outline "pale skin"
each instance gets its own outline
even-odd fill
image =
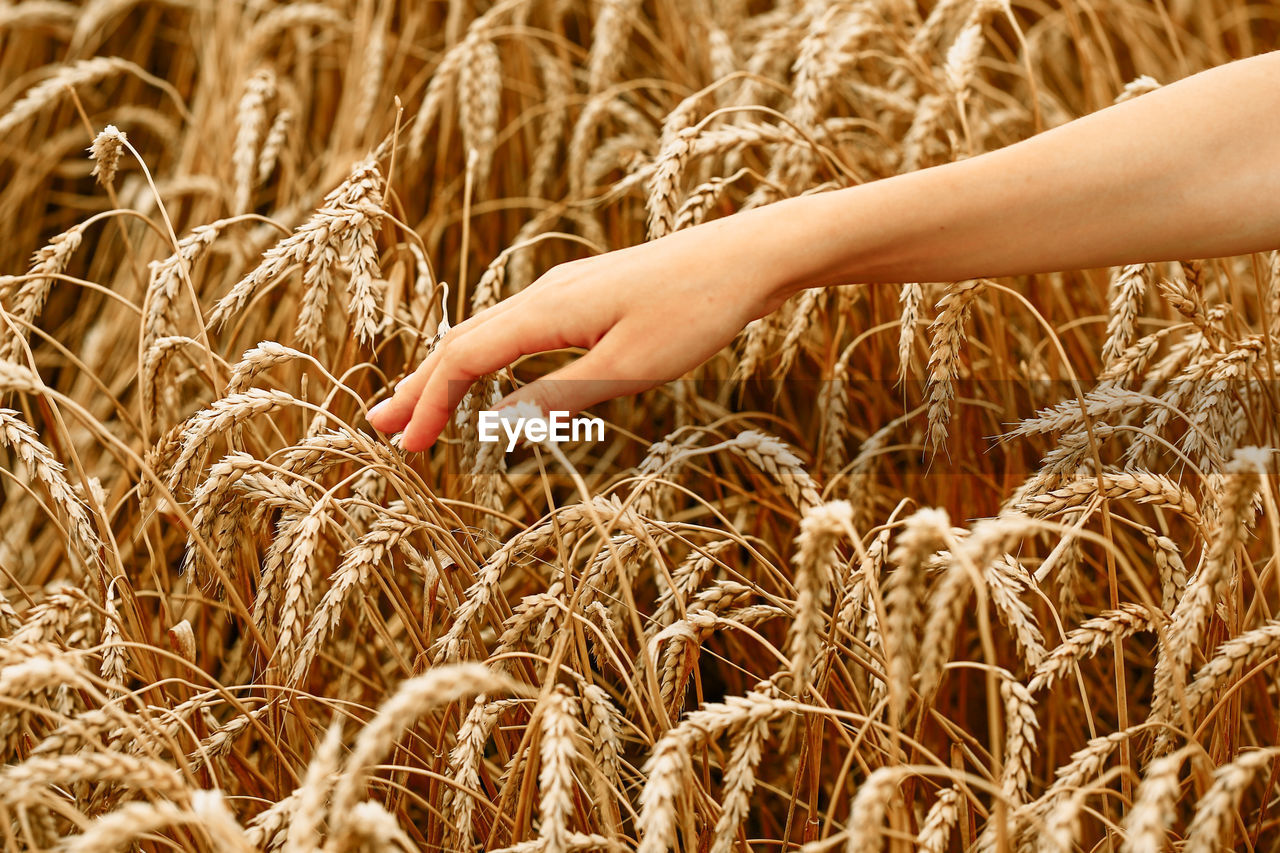
[[[456,326],[387,400],[370,411],[369,422],[381,432],[403,432],[403,448],[416,452],[434,444],[471,380],[535,353],[578,346],[587,352],[558,370],[511,393],[500,406],[529,401],[544,411],[578,412],[609,398],[641,391],[683,375],[725,347],[747,323],[773,311],[799,289],[855,283],[961,280],[1166,260],[1232,256],[1280,248],[1280,56],[1278,52],[1220,66],[989,154],[837,191],[788,200],[696,226],[652,242],[557,266],[521,292]]]

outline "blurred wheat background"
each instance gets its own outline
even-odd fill
[[[0,833],[6,850],[641,850],[1280,850],[1277,680],[1280,637],[1275,462],[1280,279],[1276,256],[1207,259],[1001,280],[842,287],[801,294],[687,379],[596,409],[610,423],[605,443],[501,452],[476,440],[475,413],[566,356],[540,355],[476,384],[458,422],[429,454],[406,454],[367,427],[364,406],[416,365],[444,328],[526,286],[550,266],[802,193],[822,192],[989,151],[1199,70],[1275,46],[1280,4],[1255,0],[341,0],[289,3],[266,0],[25,0],[0,4],[0,660]]]

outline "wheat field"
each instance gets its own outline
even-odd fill
[[[541,354],[476,383],[440,443],[414,455],[369,428],[366,409],[418,363],[447,327],[525,287],[558,263],[650,240],[733,212],[973,156],[1278,42],[1280,4],[1255,0],[242,0],[24,0],[0,7],[0,827],[6,851],[679,851],[1196,851],[1279,849],[1280,512],[1275,484],[1280,255],[1203,259],[993,280],[843,286],[801,293],[687,378],[597,407],[607,439],[513,450],[479,442],[475,414],[569,356]]]

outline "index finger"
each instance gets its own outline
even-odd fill
[[[511,364],[521,356],[573,346],[589,346],[593,343],[565,333],[563,325],[547,319],[543,311],[506,311],[449,342],[443,342],[404,431],[402,446],[409,451],[423,450],[432,445],[447,424],[449,418],[475,379]]]

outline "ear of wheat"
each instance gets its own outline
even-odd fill
[[[513,389],[554,372],[573,353],[530,353],[449,393],[461,402],[434,448],[420,455],[370,430],[366,411],[472,316],[524,310],[551,267],[662,237],[689,247],[749,210],[979,156],[1276,41],[1276,21],[1247,0],[1091,4],[1087,13],[993,0],[894,2],[554,0],[192,3],[187,0],[24,0],[0,5],[0,396],[0,849],[357,852],[371,850],[619,851],[804,849],[953,851],[1266,848],[1274,827],[1277,495],[1274,487],[1280,256],[1150,259],[1096,271],[806,288],[685,377],[591,409],[609,424],[603,441],[513,450],[480,441],[479,415]],[[709,309],[695,302],[653,306],[674,327]],[[696,284],[719,260],[662,270]],[[828,231],[858,248],[876,222]],[[668,345],[660,333],[641,343],[640,360]],[[767,239],[747,248],[768,276]],[[768,238],[817,239],[801,227]]]

